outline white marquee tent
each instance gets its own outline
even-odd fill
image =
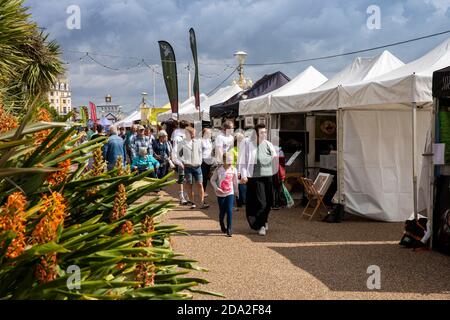
[[[400,68],[364,83],[341,87],[339,108],[342,108],[343,146],[342,169],[344,174],[343,188],[347,209],[378,219],[392,221],[406,220],[414,212],[426,211],[429,218],[432,214],[431,206],[432,158],[422,156],[433,125],[432,108],[432,72],[450,65],[450,39],[449,39],[422,57]]]
[[[133,123],[135,121],[141,120],[141,115],[140,111],[135,111],[126,117],[122,120],[116,123],[115,125],[119,126],[130,127]]]
[[[337,110],[339,103],[339,96],[338,92],[342,85],[348,85],[370,80],[376,77],[390,72],[404,65],[405,64],[388,51],[386,51],[373,58],[366,58],[358,57],[350,64],[332,78],[312,91],[305,93],[298,93],[290,95],[276,96],[272,97],[270,113],[281,113],[302,112],[332,110]]]
[[[201,102],[201,112],[203,121],[210,121],[210,117],[209,112],[210,106],[221,103],[227,100],[242,90],[238,85],[230,85],[232,86],[227,86],[220,89],[215,93],[209,97],[203,94],[202,94],[200,98]],[[182,104],[179,109],[179,120],[186,120],[190,122],[194,122],[199,120],[199,110],[195,106],[195,100],[193,96]],[[158,115],[158,121],[160,122],[165,121],[171,118],[176,119],[176,115],[172,115],[172,111],[167,111],[169,112],[162,113]]]
[[[328,80],[328,79],[313,67],[311,65],[296,77],[283,86],[268,94],[247,100],[243,100],[239,102],[239,115],[246,115],[263,114],[268,113],[271,108],[271,102],[273,97],[277,97],[290,96],[294,94],[301,94],[313,90]]]
[[[271,113],[322,111],[337,111],[338,119],[338,190],[347,210],[373,219],[385,221],[403,221],[409,218],[411,214],[427,210],[428,216],[431,215],[430,180],[432,176],[431,170],[430,157],[426,162],[422,156],[432,123],[431,107],[432,103],[432,72],[450,65],[450,39],[422,57],[406,65],[387,52],[371,60],[357,59],[348,68],[320,87],[308,93],[273,99]],[[417,188],[417,177],[428,178],[421,179]],[[344,79],[335,81],[339,76]]]
[[[207,99],[202,105],[202,117],[203,121],[210,121],[210,115],[209,111],[211,106],[222,103],[226,101],[238,93],[242,91],[241,86],[240,88],[237,84],[233,84],[235,85],[232,85],[221,88]],[[197,118],[198,120],[198,115]]]
[[[195,107],[195,97],[193,96],[189,98],[179,105],[179,120],[186,120],[190,122],[194,122],[194,121],[198,120],[198,111]],[[170,119],[177,119],[177,117],[175,113],[174,115],[170,109],[169,111],[162,113],[158,114],[157,119],[158,122],[161,122],[166,121]],[[201,106],[206,99],[207,99],[207,95],[203,94],[200,94],[200,100]],[[193,118],[192,110],[197,110],[197,117]]]

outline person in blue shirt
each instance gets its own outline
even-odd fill
[[[163,178],[167,174],[169,166],[169,161],[171,153],[171,147],[168,141],[168,133],[164,130],[160,130],[158,133],[158,139],[153,140],[152,149],[153,147],[154,157],[160,162],[160,167],[158,170],[157,175],[159,179]]]
[[[150,175],[151,177],[156,178],[156,172],[160,165],[160,163],[152,156],[148,154],[148,148],[144,147],[140,147],[139,150],[138,154],[135,158],[134,156],[131,166],[132,170],[138,170],[139,174],[143,172],[148,170],[152,170],[153,171]]]
[[[110,136],[107,143],[103,146],[103,156],[107,163],[107,170],[109,171],[113,170],[116,164],[118,157],[121,156],[124,167],[126,163],[126,153],[124,141],[121,137],[118,136],[117,127],[112,125],[110,128]]]

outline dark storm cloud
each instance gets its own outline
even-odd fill
[[[187,72],[184,68],[191,55],[188,42],[188,28],[195,27],[199,47],[202,91],[206,93],[215,87],[229,74],[226,64],[234,65],[233,52],[243,50],[249,54],[247,62],[252,63],[289,60],[314,57],[366,48],[377,45],[394,42],[449,29],[450,0],[373,1],[297,0],[260,1],[240,0],[221,1],[201,0],[196,1],[80,0],[28,0],[28,4],[35,20],[61,44],[68,66],[74,105],[86,104],[90,100],[100,103],[105,93],[111,93],[116,102],[123,104],[129,110],[135,108],[139,102],[140,92],[145,91],[152,97],[152,72],[146,68],[126,68],[138,65],[139,60],[93,56],[103,64],[122,69],[121,71],[113,71],[100,67],[85,57],[80,61],[82,54],[68,52],[72,50],[88,51],[121,56],[144,57],[149,64],[159,64],[158,40],[164,39],[172,43],[179,61],[179,78],[180,100],[187,98]],[[402,60],[408,62],[425,53],[444,40],[445,36],[388,49]],[[280,70],[293,77],[306,68],[308,64],[279,66],[246,67],[247,75],[256,80],[266,73],[270,73]],[[331,76],[351,61],[354,56],[316,62],[312,64],[327,76]],[[66,8],[71,4],[81,7],[81,30],[70,30],[66,28]],[[368,5],[378,5],[381,9],[381,30],[369,30],[366,25]],[[167,100],[162,78],[157,76],[157,105],[164,104]],[[363,56],[373,56],[380,52],[369,52]]]

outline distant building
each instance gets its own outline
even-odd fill
[[[71,93],[69,88],[69,84],[67,78],[61,76],[54,85],[52,85],[50,90],[48,93],[48,100],[51,107],[55,108],[60,115],[65,115],[72,110],[71,97]]]
[[[114,123],[118,121],[123,119],[123,111],[122,113],[123,108],[121,105],[113,104],[111,95],[107,95],[105,98],[105,105],[98,105],[96,106],[97,118],[100,119],[104,117]]]

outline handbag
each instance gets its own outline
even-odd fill
[[[284,182],[282,182],[282,186],[283,194],[286,200],[286,207],[288,208],[292,208],[294,205],[295,204],[294,201],[286,187],[285,188]]]

